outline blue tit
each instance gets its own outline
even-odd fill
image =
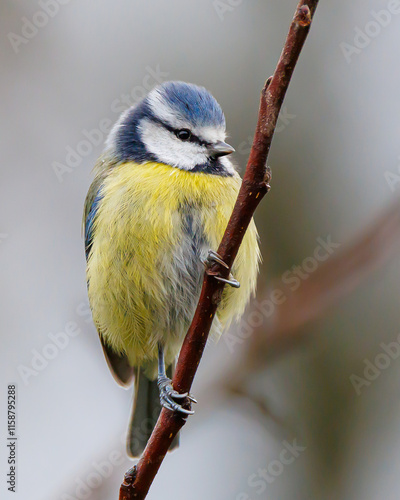
[[[87,267],[88,296],[94,320],[109,367],[118,382],[126,387],[135,377],[135,397],[127,444],[128,454],[134,458],[143,451],[162,405],[171,410],[189,413],[181,404],[184,396],[173,390],[171,383],[172,368],[194,314],[201,290],[205,262],[211,249],[217,249],[227,225],[241,185],[241,179],[228,156],[234,149],[226,143],[225,117],[219,104],[205,88],[173,80],[156,87],[139,103],[122,114],[110,133],[104,150],[95,167],[95,176],[87,194],[84,213],[84,226]],[[256,227],[251,221],[231,272],[241,284],[240,288],[226,287],[210,333],[215,339],[235,319],[240,318],[255,287],[260,257]]]

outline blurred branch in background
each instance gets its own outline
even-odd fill
[[[283,279],[274,279],[271,286],[262,293],[270,305],[271,294],[279,292],[281,297],[285,297],[281,304],[275,306],[267,320],[265,315],[262,325],[255,328],[247,342],[241,347],[240,356],[230,369],[228,375],[221,380],[221,384],[230,394],[244,396],[251,399],[263,413],[271,415],[264,402],[249,395],[246,386],[251,376],[266,366],[271,358],[286,351],[306,339],[307,331],[303,327],[323,317],[333,305],[358,288],[376,270],[387,263],[400,249],[400,201],[396,200],[348,246],[325,261],[304,279],[295,291],[291,291]],[[255,310],[254,305],[248,314],[247,320]],[[256,307],[260,315],[260,307]]]
[[[141,99],[156,81],[181,80],[196,83],[210,90],[224,109],[237,163],[244,168],[252,143],[261,87],[273,70],[297,1],[276,0],[188,2],[182,0],[143,2],[67,2],[2,1],[0,21],[3,31],[1,94],[5,97],[0,120],[2,143],[2,208],[1,239],[3,299],[1,305],[3,359],[1,365],[3,380],[18,382],[20,446],[17,500],[114,500],[124,472],[133,464],[127,460],[117,467],[108,457],[115,451],[125,458],[125,434],[132,393],[117,389],[105,366],[87,304],[78,311],[86,291],[80,231],[81,209],[91,178],[90,171],[103,146],[106,130],[124,109]],[[258,394],[285,425],[277,427],[246,397],[234,397],[217,384],[253,340],[239,324],[226,331],[217,346],[211,340],[193,388],[200,404],[182,434],[181,448],[168,456],[148,498],[159,499],[174,495],[174,500],[204,500],[212,490],[217,500],[256,498],[311,500],[375,500],[399,498],[400,355],[371,383],[363,372],[385,353],[381,346],[396,342],[400,331],[400,260],[396,255],[369,275],[321,308],[318,292],[300,313],[309,317],[274,342],[267,337],[285,326],[292,318],[279,318],[290,304],[279,304],[262,318],[266,356],[262,370],[247,377],[246,393]],[[256,220],[262,239],[263,261],[256,300],[262,306],[273,288],[282,288],[293,306],[323,267],[324,261],[294,291],[282,281],[282,273],[314,255],[315,237],[331,235],[334,243],[342,243],[326,261],[337,258],[400,192],[400,183],[395,182],[400,171],[400,65],[396,64],[400,42],[400,8],[395,14],[392,0],[320,2],[314,25],[283,106],[285,120],[279,119],[269,161],[274,175],[272,191],[258,209]],[[249,476],[279,456],[282,438],[296,437],[308,450],[261,494],[247,483]],[[37,360],[51,338],[73,320],[82,329],[42,371]],[[6,33],[27,34],[29,21],[43,22],[43,7],[60,9],[16,55]],[[52,167],[57,160],[73,170],[59,182]],[[26,385],[17,370],[21,364],[32,368],[39,366]],[[351,374],[366,378],[360,396],[352,385]],[[111,462],[114,473],[101,475],[96,465]],[[226,343],[237,331],[241,342],[230,352]],[[355,49],[350,61],[343,53],[343,45]],[[244,323],[257,306],[254,300],[243,317]],[[214,6],[227,6],[222,21]],[[318,316],[311,320],[309,308],[319,309]]]

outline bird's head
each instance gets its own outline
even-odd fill
[[[218,175],[232,175],[235,170],[226,156],[235,150],[226,143],[225,118],[221,108],[215,99],[205,88],[182,82],[165,82],[153,89],[140,103],[126,111],[114,127],[107,141],[107,147],[120,162],[133,161],[140,163],[155,161],[188,171],[208,173]]]

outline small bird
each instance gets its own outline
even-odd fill
[[[127,443],[127,453],[136,458],[143,450],[163,406],[184,416],[193,413],[182,405],[189,400],[195,401],[191,395],[179,393],[173,389],[171,381],[174,362],[194,314],[201,290],[205,262],[220,260],[216,251],[224,233],[241,185],[241,179],[228,156],[235,150],[226,143],[226,126],[224,114],[216,100],[204,87],[172,80],[157,86],[140,102],[123,113],[108,136],[104,151],[95,166],[95,177],[87,194],[83,219],[87,265],[88,295],[93,317],[110,370],[121,385],[126,386],[135,378],[135,397]],[[232,269],[233,277],[225,281],[233,287],[226,287],[210,333],[215,339],[235,319],[240,318],[255,287],[260,257],[256,227],[253,220],[247,231]]]

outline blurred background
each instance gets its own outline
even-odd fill
[[[199,401],[194,415],[182,431],[180,450],[168,455],[147,498],[243,500],[266,499],[327,500],[399,499],[400,411],[399,399],[400,365],[400,204],[400,98],[400,6],[393,0],[320,1],[310,34],[289,88],[269,159],[273,174],[272,188],[255,214],[264,253],[258,294],[242,323],[206,351],[192,391]],[[275,0],[186,2],[181,0],[143,2],[131,1],[4,0],[0,6],[1,43],[0,47],[2,112],[0,118],[1,154],[0,239],[2,298],[0,304],[2,401],[0,419],[2,484],[0,497],[36,500],[116,500],[124,471],[132,464],[125,457],[124,442],[133,394],[118,387],[108,371],[87,305],[81,220],[84,198],[92,178],[91,171],[108,131],[122,111],[142,97],[153,85],[173,78],[206,86],[222,105],[239,170],[243,173],[257,116],[260,91],[267,77],[273,73],[297,2]],[[7,491],[6,399],[7,384],[17,384],[17,494]]]

